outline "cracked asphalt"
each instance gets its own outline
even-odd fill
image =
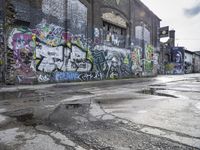
[[[0,150],[196,150],[200,149],[200,83],[200,74],[191,74],[189,75],[167,76],[160,76],[153,78],[127,79],[123,80],[91,82],[50,84],[48,85],[12,86],[5,86],[0,88]]]

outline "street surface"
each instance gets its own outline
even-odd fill
[[[160,76],[153,78],[127,79],[125,80],[73,83],[67,83],[26,86],[9,86],[0,88],[0,150],[96,150],[196,150],[200,149],[200,74],[192,74],[188,75],[166,76]]]

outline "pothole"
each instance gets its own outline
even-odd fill
[[[22,123],[26,126],[32,126],[34,127],[38,125],[39,124],[39,120],[38,122],[34,117],[33,110],[31,109],[26,108],[28,109],[22,109],[18,110],[10,111],[3,113],[3,114],[12,118],[16,118],[17,121]]]
[[[48,119],[48,123],[58,126],[67,127],[70,129],[76,127],[78,123],[81,124],[85,122],[88,122],[89,113],[90,103],[84,103],[74,102],[70,102],[67,104],[62,104],[57,107],[49,116]]]
[[[149,86],[156,87],[162,87],[163,85],[163,87],[167,85],[165,84],[154,84]]]
[[[92,93],[88,91],[83,91],[79,90],[81,91],[73,91],[68,94],[72,95],[91,95]]]
[[[152,95],[161,96],[166,97],[177,98],[179,98],[175,96],[170,94],[157,92],[162,90],[163,91],[167,89],[161,88],[151,88],[149,89],[145,89],[141,91],[136,92],[138,93]]]

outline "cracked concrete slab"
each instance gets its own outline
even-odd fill
[[[37,134],[33,139],[29,140],[26,141],[24,145],[20,147],[20,150],[66,150],[66,148],[64,146],[56,144],[54,140],[49,136],[47,135]]]
[[[177,133],[169,132],[153,128],[147,127],[141,129],[142,132],[150,134],[164,137],[170,139],[174,141],[176,141],[180,143],[184,143],[183,144],[198,148],[200,148],[200,139],[193,137],[182,136],[175,134]]]
[[[37,86],[28,86],[29,91],[25,90],[27,86],[16,87],[0,89],[3,91],[1,98],[6,94],[6,98],[0,101],[1,108],[0,111],[0,120],[4,121],[5,117],[11,116],[11,123],[1,125],[0,134],[0,147],[10,146],[11,149],[18,148],[17,150],[34,149],[69,149],[76,150],[87,149],[144,149],[153,150],[157,149],[170,150],[194,150],[198,149],[199,143],[199,136],[200,130],[199,123],[200,113],[199,109],[200,85],[196,82],[199,75],[173,76],[163,76],[151,79],[131,79],[115,81],[109,81],[82,83],[47,85],[39,87]],[[138,93],[138,91],[147,90],[151,88],[156,89],[157,95]],[[17,90],[16,96],[8,96],[16,90]]]

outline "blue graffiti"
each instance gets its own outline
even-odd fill
[[[54,77],[55,81],[59,82],[64,81],[74,81],[79,80],[79,73],[77,72],[56,72],[54,75]]]

